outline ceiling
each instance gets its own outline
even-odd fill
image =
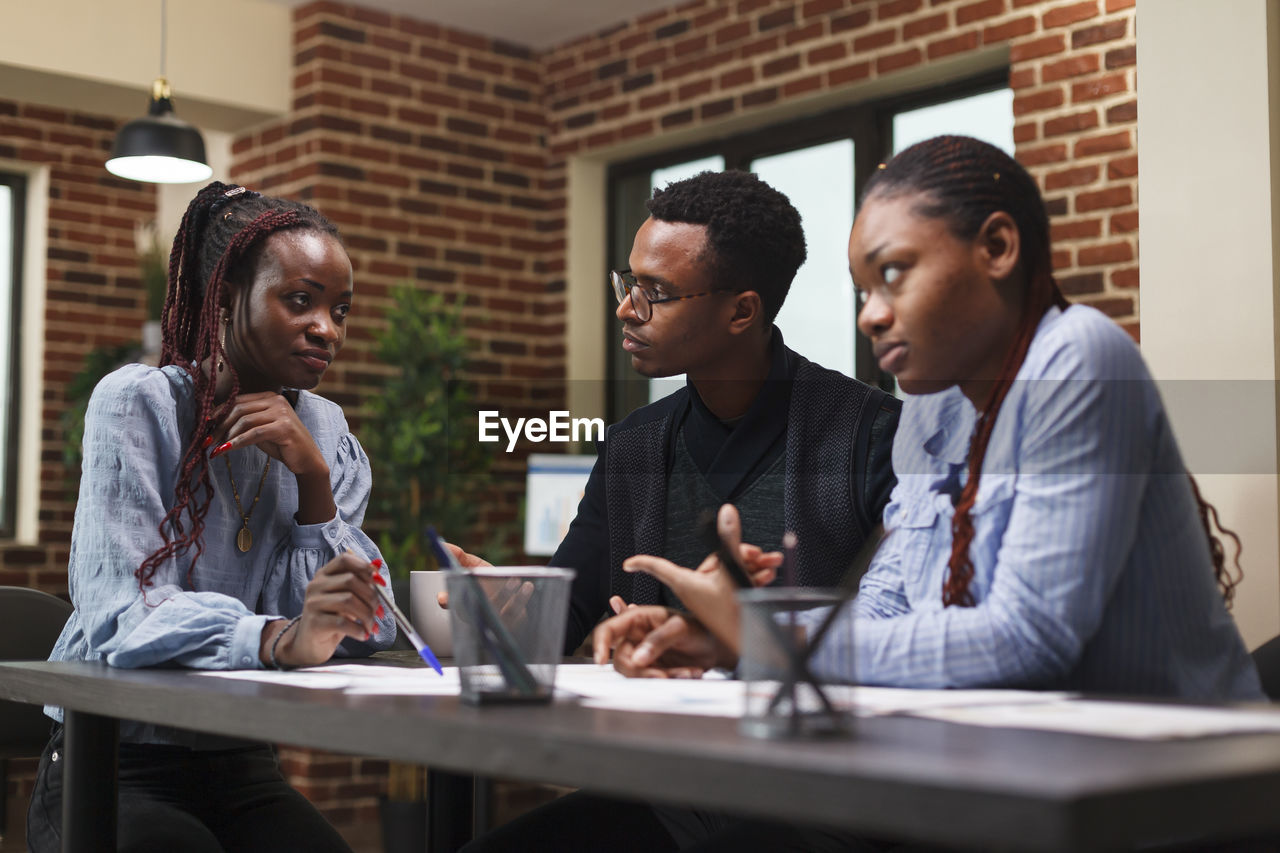
[[[679,0],[359,0],[358,5],[428,21],[541,50],[553,47],[631,19],[646,12],[675,5]],[[310,0],[267,0],[290,7],[302,5]]]

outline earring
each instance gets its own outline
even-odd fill
[[[228,309],[222,309],[220,316],[220,322],[224,328],[222,347],[222,351],[225,355],[226,350],[227,340],[231,324],[231,318]],[[224,371],[225,365],[224,359],[221,354],[218,359],[217,370],[220,373]]]

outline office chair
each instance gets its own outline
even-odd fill
[[[73,609],[66,601],[44,592],[22,587],[0,586],[0,660],[46,660]],[[38,756],[49,741],[51,722],[38,705],[0,701],[0,838],[6,834],[6,815],[7,759]]]
[[[1273,702],[1280,701],[1280,635],[1260,646],[1252,652],[1252,657],[1258,672],[1263,689],[1267,695]]]

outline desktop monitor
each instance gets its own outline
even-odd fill
[[[524,550],[531,556],[552,556],[567,532],[569,525],[575,516],[590,472],[596,460],[596,455],[530,454],[528,461],[526,493]]]

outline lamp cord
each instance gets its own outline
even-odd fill
[[[161,0],[161,36],[160,40],[161,56],[160,68],[161,76],[167,78],[167,71],[166,67],[167,53],[166,37],[167,33],[167,0]]]

